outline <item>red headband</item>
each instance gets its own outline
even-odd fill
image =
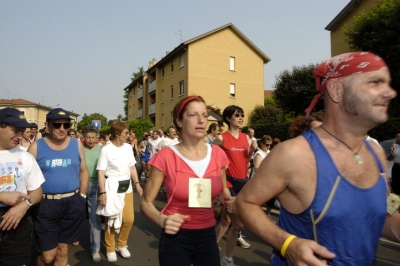
[[[307,117],[312,111],[319,99],[323,97],[327,88],[327,83],[328,79],[345,77],[350,75],[368,72],[380,70],[382,68],[387,67],[386,63],[378,56],[370,52],[352,52],[335,56],[329,59],[323,63],[318,66],[314,71],[316,86],[319,92],[314,98],[309,107],[305,110]]]
[[[177,118],[179,118],[181,113],[183,109],[189,102],[194,100],[203,102],[204,104],[204,100],[202,98],[195,96],[191,97],[189,97],[182,102],[178,110]]]

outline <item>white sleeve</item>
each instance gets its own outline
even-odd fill
[[[105,171],[107,168],[107,160],[108,162],[107,155],[107,147],[103,147],[101,150],[96,170],[101,170]]]
[[[31,191],[35,190],[41,186],[41,184],[45,182],[45,179],[41,170],[34,157],[29,153],[25,153],[26,156],[27,154],[27,161],[29,161],[29,168],[27,172],[26,183],[26,185],[27,191]]]

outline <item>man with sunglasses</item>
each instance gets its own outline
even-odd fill
[[[32,236],[32,225],[30,215],[30,207],[39,202],[42,198],[42,192],[41,185],[44,181],[43,175],[35,159],[27,152],[16,147],[21,140],[23,131],[31,126],[26,120],[24,116],[19,110],[12,108],[5,108],[0,110],[0,169],[10,169],[11,171],[3,171],[0,175],[0,265],[29,265],[31,258]]]
[[[43,173],[46,180],[42,187],[43,191],[43,200],[33,209],[34,227],[37,242],[39,247],[42,252],[37,260],[37,266],[52,265],[56,262],[59,265],[67,265],[68,261],[68,244],[79,241],[86,215],[85,203],[89,180],[89,175],[84,154],[84,150],[83,146],[79,140],[67,136],[68,129],[71,127],[71,119],[68,112],[60,108],[56,108],[51,110],[46,116],[46,127],[49,131],[47,136],[34,142],[28,150],[36,159]]]

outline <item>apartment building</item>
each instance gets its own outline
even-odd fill
[[[45,125],[46,119],[46,115],[51,109],[57,107],[52,107],[43,105],[39,103],[35,103],[27,100],[21,99],[0,99],[0,109],[8,107],[17,109],[24,113],[26,118],[29,123],[36,123],[41,130]],[[77,124],[77,119],[79,115],[73,112],[69,112],[72,119],[73,124],[72,128],[76,128]]]
[[[325,28],[326,30],[330,31],[331,49],[331,57],[343,53],[350,52],[350,47],[346,40],[343,30],[343,28],[347,23],[348,27],[352,25],[354,21],[354,17],[358,15],[359,13],[364,11],[368,12],[372,6],[378,3],[378,0],[351,0],[339,13]]]
[[[223,26],[181,43],[178,47],[168,53],[158,63],[155,58],[150,62],[148,70],[141,76],[132,81],[124,90],[128,92],[128,121],[141,117],[150,120],[158,128],[167,129],[172,123],[172,111],[177,102],[184,96],[199,95],[203,97],[208,105],[222,110],[229,105],[237,105],[242,107],[247,115],[244,121],[246,125],[248,116],[255,106],[264,104],[264,65],[271,60],[241,32],[234,25],[230,23]]]

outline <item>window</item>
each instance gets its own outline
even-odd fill
[[[230,95],[231,97],[235,97],[235,84],[232,84],[231,82],[230,87]]]
[[[162,104],[164,101],[164,90],[162,90]]]
[[[175,98],[174,97],[174,88],[175,87],[171,86],[171,99]]]
[[[129,106],[129,115],[133,114],[132,113],[132,106]]]
[[[161,119],[161,127],[164,127],[164,114],[162,114]]]
[[[172,59],[171,64],[171,73],[175,72],[174,71],[174,63]]]
[[[184,65],[184,54],[181,54],[179,60],[179,67],[183,67]]]
[[[161,78],[164,78],[164,66],[161,71]]]
[[[180,84],[180,92],[179,96],[184,95],[184,81],[181,81]]]
[[[235,57],[230,57],[230,70],[233,70],[234,72],[235,68]]]

